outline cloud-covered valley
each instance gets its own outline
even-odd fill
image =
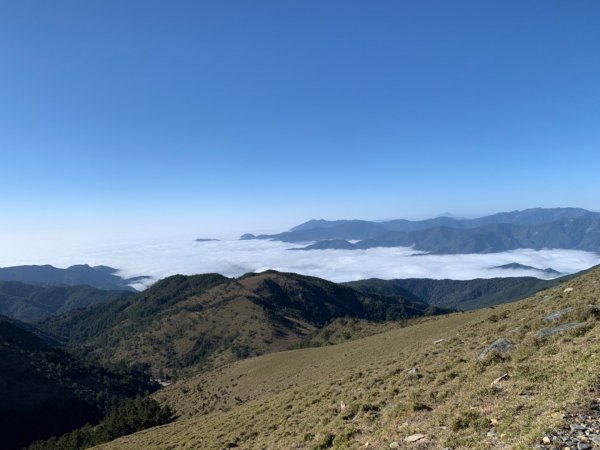
[[[227,276],[238,276],[248,272],[272,269],[322,277],[334,281],[348,281],[374,277],[386,279],[401,278],[471,279],[510,276],[535,276],[539,278],[553,278],[552,274],[529,269],[501,269],[496,266],[514,263],[541,269],[551,268],[563,274],[576,272],[600,263],[600,255],[590,252],[557,249],[540,251],[525,249],[500,253],[482,254],[435,255],[419,253],[409,248],[375,248],[363,250],[336,250],[290,251],[290,249],[305,246],[266,240],[231,240],[200,242],[184,239],[146,242],[109,244],[98,246],[81,244],[68,246],[47,242],[35,249],[35,260],[22,255],[32,254],[33,250],[5,252],[0,256],[0,266],[27,264],[50,264],[60,267],[83,263],[94,265],[107,265],[120,269],[123,276],[147,275],[157,279],[174,274],[189,274],[217,272]]]

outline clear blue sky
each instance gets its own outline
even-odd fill
[[[117,235],[143,231],[215,233],[285,228],[311,218],[361,218],[424,217],[444,212],[473,215],[538,206],[577,206],[600,210],[600,1],[382,1],[376,0],[216,1],[14,1],[0,2],[0,183],[1,233],[36,232],[41,229],[96,230]]]

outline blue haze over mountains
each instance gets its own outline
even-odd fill
[[[537,249],[556,248],[595,251],[600,250],[600,213],[594,212],[579,208],[534,208],[521,211],[505,212],[474,219],[464,219],[448,217],[441,217],[419,221],[393,220],[380,222],[357,220],[312,220],[279,234],[254,236],[249,234],[243,235],[242,239],[268,239],[289,242],[317,241],[301,250],[343,249],[347,250],[380,247],[412,247],[416,250],[439,254],[480,253],[493,253],[525,248]],[[360,241],[355,243],[349,241]]]
[[[46,264],[44,265],[26,265],[0,268],[0,282],[7,281],[12,281],[31,284],[70,286],[87,285],[97,289],[114,290],[137,291],[130,285],[148,278],[145,276],[141,276],[125,279],[118,275],[118,269],[111,267],[98,265],[93,267],[87,264],[79,264],[64,268],[59,268]]]

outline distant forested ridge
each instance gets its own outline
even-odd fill
[[[380,247],[411,247],[419,251],[441,254],[484,253],[500,252],[522,248],[542,249],[547,248],[557,248],[596,251],[600,251],[600,213],[593,212],[578,208],[535,208],[527,210],[496,214],[476,219],[460,219],[444,217],[419,221],[397,220],[377,222],[357,220],[341,220],[335,221],[313,220],[297,226],[286,232],[269,235],[244,235],[243,239],[270,239],[293,243],[317,241],[302,248],[306,250],[342,249],[347,250]]]
[[[463,280],[409,279],[396,279],[392,280],[370,279],[344,283],[350,286],[368,293],[387,295],[409,292],[414,296],[428,303],[439,307],[460,310],[472,310],[514,301],[534,294],[539,291],[557,285],[561,280],[543,280],[533,277],[507,277],[502,278]]]

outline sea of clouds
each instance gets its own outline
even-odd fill
[[[65,267],[75,264],[106,265],[120,269],[121,276],[128,277],[147,275],[153,280],[176,274],[192,274],[214,272],[233,277],[249,272],[256,272],[272,269],[316,276],[335,281],[347,281],[375,277],[384,279],[403,278],[469,279],[514,276],[535,276],[539,278],[553,278],[553,275],[534,270],[520,269],[510,270],[495,268],[500,265],[516,263],[542,269],[551,268],[564,274],[580,271],[600,263],[600,255],[596,253],[565,249],[539,250],[523,249],[507,252],[487,254],[440,255],[423,254],[410,248],[377,248],[362,250],[329,250],[293,251],[289,249],[302,247],[307,243],[295,244],[264,240],[231,240],[196,242],[192,239],[162,239],[164,240],[118,242],[101,245],[83,242],[71,243],[46,241],[18,246],[19,250],[9,251],[15,246],[6,246],[0,257],[0,267],[25,264],[51,264],[58,267]]]

